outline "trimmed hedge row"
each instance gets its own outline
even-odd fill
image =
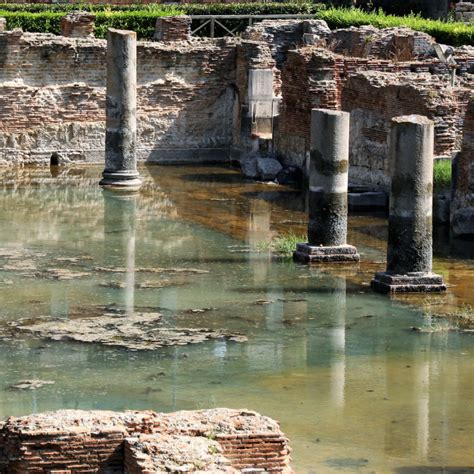
[[[78,8],[94,12],[96,16],[96,37],[104,37],[108,27],[124,28],[136,31],[140,39],[149,39],[153,34],[156,18],[160,16],[183,14],[307,14],[313,14],[315,18],[325,20],[332,29],[352,26],[371,25],[381,28],[403,26],[428,33],[439,42],[459,46],[465,44],[474,46],[474,27],[462,23],[427,20],[415,15],[399,17],[378,12],[369,13],[355,8],[328,8],[323,4],[303,3],[252,3],[248,4],[183,4],[178,6],[156,5],[121,6],[97,5],[33,5],[29,7],[36,12],[25,11],[28,5],[17,5],[19,11],[13,11],[11,4],[9,10],[5,10],[5,4],[0,4],[0,16],[6,17],[8,28],[21,28],[25,31],[56,33],[60,33],[60,20],[67,12]],[[240,32],[246,27],[246,22],[238,23]],[[61,7],[62,11],[57,11],[56,7]],[[43,7],[49,7],[48,11]]]
[[[417,15],[412,14],[407,16],[401,17],[386,14],[381,11],[377,12],[366,12],[359,9],[343,9],[330,8],[317,13],[316,17],[326,21],[331,29],[340,28],[346,28],[350,26],[372,25],[378,28],[383,28],[405,26],[417,31],[422,31],[434,37],[437,42],[455,46],[468,45],[474,45],[474,27],[460,22],[446,22],[438,20],[430,20],[424,19]]]
[[[143,40],[150,39],[153,35],[155,29],[156,19],[161,16],[178,15],[183,14],[171,6],[155,11],[140,10],[132,11],[103,11],[95,12],[96,17],[95,24],[95,35],[99,38],[106,38],[107,28],[127,29],[135,31],[138,38]],[[66,12],[41,12],[37,13],[21,12],[4,12],[0,11],[0,17],[5,17],[7,20],[7,25],[8,29],[21,28],[25,31],[58,34],[61,32],[61,19],[65,16]]]

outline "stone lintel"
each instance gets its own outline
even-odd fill
[[[322,263],[326,262],[330,263],[333,262],[337,263],[341,262],[359,262],[360,256],[357,251],[356,247],[350,245],[332,246],[312,246],[307,243],[298,243],[296,250],[293,255],[294,260],[305,263]]]
[[[446,291],[446,286],[443,280],[442,276],[433,273],[415,272],[402,275],[388,272],[377,272],[371,283],[371,288],[375,291],[382,293],[407,293],[430,292],[442,292]]]

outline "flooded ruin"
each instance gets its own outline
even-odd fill
[[[225,167],[139,167],[143,183],[140,195],[115,197],[96,186],[102,167],[90,166],[33,170],[5,170],[1,179],[0,330],[0,418],[59,409],[149,409],[162,412],[219,407],[247,407],[278,420],[292,443],[292,466],[296,472],[471,472],[473,413],[465,408],[472,404],[474,346],[471,332],[457,330],[454,320],[434,317],[473,304],[472,279],[474,264],[468,258],[471,246],[452,245],[445,235],[435,235],[434,271],[442,275],[450,291],[445,295],[404,295],[391,298],[371,292],[369,285],[375,271],[384,270],[388,223],[384,215],[350,213],[348,238],[361,254],[361,262],[348,266],[306,266],[273,255],[262,246],[278,233],[305,232],[307,221],[307,197],[294,188],[243,180],[239,172]],[[161,331],[165,347],[152,351],[144,342],[149,331]],[[114,316],[132,314],[128,335],[128,350]],[[104,321],[105,335],[94,329],[94,321]]]

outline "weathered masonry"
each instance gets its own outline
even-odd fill
[[[104,162],[105,134],[106,41],[92,38],[68,38],[44,34],[33,34],[11,31],[0,35],[0,164],[28,164],[49,163],[52,154],[58,154],[61,162]],[[197,160],[224,161],[228,159],[228,152],[232,139],[232,126],[234,110],[236,45],[234,40],[218,39],[192,42],[137,42],[137,97],[138,101],[137,146],[138,160],[150,162],[180,162]]]
[[[453,49],[458,71],[455,87],[450,86],[450,70],[436,58],[431,36],[404,28],[377,29],[369,26],[331,31],[322,20],[265,20],[248,28],[240,39],[190,38],[190,23],[187,17],[159,19],[154,37],[156,41],[137,42],[137,160],[148,163],[217,162],[240,161],[247,170],[262,179],[273,179],[266,169],[258,169],[258,159],[278,158],[266,164],[278,172],[282,167],[295,167],[308,178],[311,109],[318,108],[350,112],[349,180],[353,183],[389,190],[390,184],[390,122],[394,117],[413,114],[424,115],[434,122],[434,158],[453,159],[462,149],[463,165],[472,158],[469,122],[465,118],[472,92],[474,65],[474,48],[467,46]],[[48,164],[53,156],[62,164],[69,162],[103,162],[105,142],[105,72],[106,42],[90,36],[92,16],[75,16],[64,22],[64,32],[68,37],[10,31],[0,32],[0,164]],[[457,193],[455,209],[472,209],[467,203],[470,188],[464,184]]]
[[[218,473],[257,472],[292,473],[288,441],[276,422],[255,412],[244,410],[215,409],[199,411],[185,411],[166,414],[161,414],[150,411],[128,411],[124,412],[65,410],[16,418],[12,417],[0,424],[0,473],[23,474],[27,472],[72,474],[78,472],[125,472],[129,474],[144,474],[154,472],[214,472]]]

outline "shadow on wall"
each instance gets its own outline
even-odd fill
[[[365,8],[376,9],[381,8],[387,13],[399,15],[407,15],[413,12],[420,14],[426,18],[441,19],[446,18],[448,13],[448,0],[355,0],[356,5]]]
[[[184,98],[176,102],[175,108],[162,115],[158,112],[152,115],[146,113],[146,108],[138,117],[138,132],[139,138],[138,159],[143,160],[148,164],[158,163],[162,164],[197,163],[220,163],[229,161],[233,137],[233,122],[235,111],[234,105],[237,99],[237,95],[232,85],[220,86],[222,90],[217,94],[211,94],[218,84],[210,84],[211,91],[202,90],[205,86],[200,87],[199,81],[189,87],[195,88],[192,93],[186,96],[186,88],[185,79],[181,78],[184,83],[179,85],[185,90]]]

